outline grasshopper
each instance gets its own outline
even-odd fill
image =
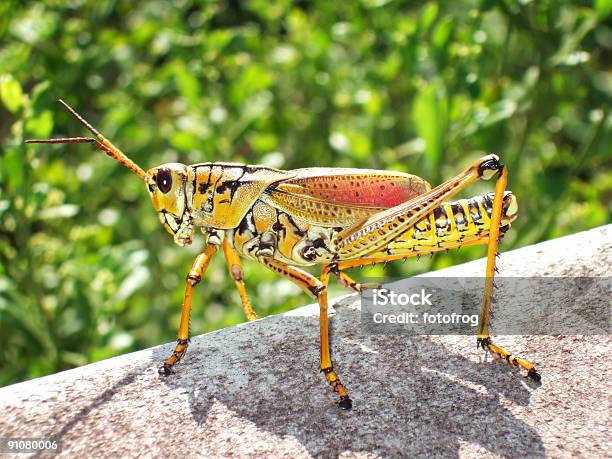
[[[456,176],[433,188],[423,178],[406,173],[375,170],[316,167],[284,171],[264,166],[217,162],[194,164],[170,163],[155,167],[145,172],[62,100],[61,104],[95,136],[26,141],[30,143],[90,143],[131,170],[144,181],[160,221],[178,245],[191,244],[196,227],[206,235],[206,245],[195,259],[187,276],[177,343],[174,352],[158,369],[163,376],[172,375],[174,366],[185,354],[189,341],[189,318],[194,288],[201,280],[214,254],[222,247],[229,272],[237,287],[246,317],[251,321],[257,318],[247,295],[240,258],[251,259],[295,283],[316,299],[320,307],[320,370],[339,397],[338,404],[341,409],[350,409],[353,402],[333,366],[329,345],[327,288],[332,275],[350,290],[360,291],[363,287],[344,271],[350,268],[401,259],[469,245],[487,244],[486,278],[477,335],[477,345],[507,363],[527,371],[527,376],[538,383],[541,378],[532,363],[517,357],[493,343],[488,332],[496,258],[500,236],[508,230],[517,216],[517,201],[513,194],[506,190],[508,170],[495,154],[482,157]],[[488,180],[496,177],[494,193],[448,202],[449,198],[478,180]],[[296,266],[323,265],[319,279]]]

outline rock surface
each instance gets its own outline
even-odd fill
[[[528,382],[515,370],[485,358],[472,336],[366,336],[360,330],[359,296],[351,295],[337,299],[331,320],[335,366],[355,401],[353,411],[340,411],[335,405],[336,398],[318,371],[318,307],[311,305],[284,314],[193,338],[187,355],[170,378],[159,378],[156,367],[172,351],[172,343],[0,389],[0,437],[56,437],[61,443],[63,456],[180,456],[399,457],[471,457],[478,455],[498,457],[602,457],[611,455],[610,413],[612,350],[610,335],[580,336],[496,336],[497,343],[537,364],[544,380],[539,388]],[[501,273],[507,276],[609,276],[612,272],[612,225],[502,254]],[[443,270],[447,276],[482,276],[485,259]],[[539,305],[526,305],[525,314],[529,314]]]

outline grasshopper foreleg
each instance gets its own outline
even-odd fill
[[[158,369],[160,375],[167,376],[173,373],[172,367],[183,357],[187,349],[189,340],[189,321],[193,292],[196,285],[200,282],[205,271],[209,264],[213,254],[217,251],[217,246],[212,245],[205,248],[196,258],[193,263],[186,280],[186,285],[178,334],[177,344],[173,353]]]

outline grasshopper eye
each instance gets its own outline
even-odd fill
[[[172,188],[172,177],[169,169],[165,168],[160,169],[156,177],[156,183],[160,191],[165,194]]]

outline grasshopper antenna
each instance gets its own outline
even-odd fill
[[[93,133],[96,138],[90,137],[61,138],[45,139],[40,139],[26,140],[26,143],[91,143],[112,158],[116,160],[131,170],[146,182],[146,175],[142,168],[141,168],[130,159],[119,149],[101,134],[73,109],[61,99],[58,101],[83,125],[91,132]]]

